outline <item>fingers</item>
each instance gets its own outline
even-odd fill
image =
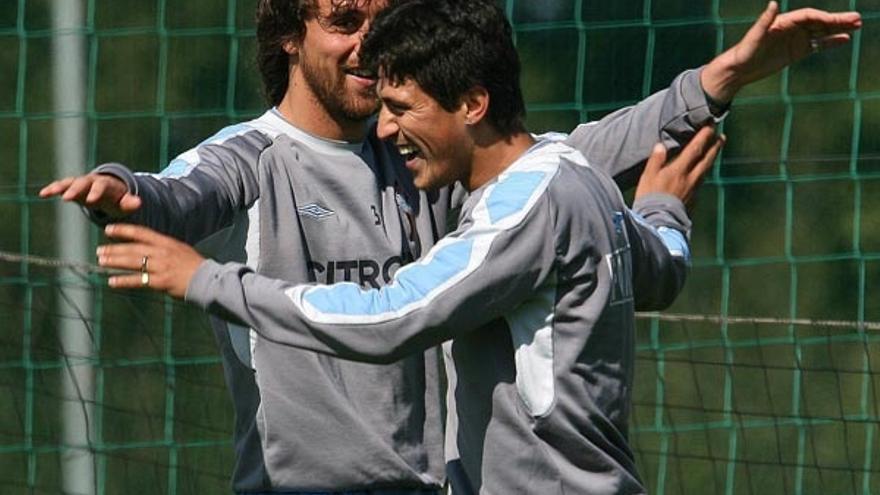
[[[54,181],[42,188],[38,193],[41,198],[46,198],[58,195],[66,191],[75,178],[73,177],[69,177]]]
[[[860,29],[863,25],[861,14],[857,12],[845,12],[841,13],[835,14],[835,24],[843,28],[851,31]]]
[[[839,46],[844,45],[850,42],[851,38],[850,34],[837,34],[833,35],[825,36],[818,39],[820,49],[822,50]]]
[[[114,275],[107,280],[112,288],[145,288],[165,292],[174,297],[183,298],[190,281],[204,259],[198,252],[185,243],[142,226],[127,224],[113,224],[104,228],[107,236],[124,242],[100,246],[97,251],[99,265],[103,267],[128,270],[136,273]]]
[[[142,270],[143,266],[143,259],[146,255],[148,259],[152,251],[152,247],[148,245],[137,243],[122,243],[120,244],[109,244],[100,246],[96,251],[99,265],[103,267],[125,270],[138,271]]]
[[[167,244],[168,242],[172,242],[171,238],[163,235],[147,227],[131,224],[110,224],[105,227],[105,234],[112,239],[144,244],[152,246]]]
[[[152,259],[152,268],[161,260],[168,259],[166,247],[177,242],[146,227],[128,224],[110,224],[105,229],[105,234],[110,238],[124,242],[99,246],[97,250],[98,264],[103,267],[135,271],[145,271],[144,258]],[[117,277],[111,277],[112,280]]]
[[[101,200],[108,191],[108,183],[104,181],[92,179],[88,188],[84,191],[85,195],[85,199],[84,201],[86,205],[94,204]]]
[[[811,8],[803,8],[780,15],[771,29],[776,30],[783,30],[793,27],[798,27],[804,29],[813,37],[819,38],[835,34],[850,33],[861,28],[863,23],[861,16],[858,12],[841,12],[833,13]]]
[[[149,282],[151,278],[147,278],[148,284],[144,284],[143,274],[137,273],[139,274],[121,275],[117,275],[113,276],[108,279],[108,284],[111,288],[118,289],[139,289],[147,287],[156,288],[154,284]]]
[[[720,133],[702,157],[693,167],[689,175],[689,177],[695,187],[700,184],[711,169],[720,151],[726,142],[726,136]]]
[[[69,201],[84,202],[86,196],[91,188],[92,183],[94,179],[89,176],[74,177],[65,190],[61,193],[61,199],[65,201]]]
[[[861,28],[862,24],[861,15],[857,12],[846,12],[832,13],[820,10],[809,8],[795,10],[791,13],[794,17],[800,15],[799,20],[808,28],[820,32],[823,30],[829,34],[843,32],[849,32]]]
[[[642,173],[654,174],[665,165],[667,157],[667,150],[661,142],[654,145],[654,146],[646,164],[645,171]]]
[[[169,259],[162,248],[150,243],[138,242],[123,242],[99,246],[96,253],[98,264],[105,268],[124,270],[135,272],[130,274],[117,274],[108,278],[108,285],[113,288],[123,289],[127,288],[131,289],[144,288],[163,289],[162,278],[157,274],[168,270],[164,268],[165,260]],[[132,225],[110,225],[105,231],[108,235],[117,239],[134,239],[142,237],[149,237],[150,229]]]
[[[748,39],[756,41],[760,40],[770,29],[779,14],[779,7],[777,2],[773,1],[768,3],[766,8],[748,31],[744,37],[744,39]]]
[[[142,201],[140,197],[129,193],[125,193],[120,200],[118,205],[121,211],[125,213],[132,213],[137,210],[141,207]]]
[[[699,162],[715,142],[717,138],[714,125],[707,125],[699,130],[691,141],[682,150],[680,155],[670,163],[670,166],[681,167],[691,171]]]
[[[39,193],[40,197],[47,198],[54,196],[60,196],[62,200],[75,202],[87,207],[100,209],[111,215],[129,214],[141,207],[141,199],[129,193],[127,186],[122,180],[113,176],[101,174],[90,173],[82,176],[70,177],[53,182],[41,189]]]
[[[151,275],[144,275],[148,272],[153,246],[139,243],[119,243],[99,246],[96,252],[98,264],[103,267],[112,269],[127,270],[136,273],[114,275],[108,278],[108,285],[113,288],[142,288],[146,286],[145,281],[149,282]],[[156,262],[156,257],[152,256],[154,266]]]
[[[774,22],[779,13],[779,4],[775,1],[770,1],[765,9],[750,30],[758,30],[761,32],[766,32]]]

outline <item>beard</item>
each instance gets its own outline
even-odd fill
[[[356,122],[364,121],[379,110],[379,99],[374,90],[366,90],[362,92],[350,91],[346,86],[345,74],[340,67],[335,73],[310,61],[307,57],[303,57],[300,69],[307,84],[320,103],[333,119]]]

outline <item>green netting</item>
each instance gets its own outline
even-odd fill
[[[880,322],[880,107],[880,1],[829,0],[812,3],[821,9],[862,11],[866,24],[848,48],[822,53],[743,92],[723,126],[730,140],[711,179],[704,185],[695,211],[694,266],[687,288],[669,313],[716,316],[722,319],[640,319],[631,438],[641,472],[652,494],[721,493],[880,494],[879,383],[880,333],[853,322]],[[199,312],[151,295],[106,291],[101,277],[24,263],[0,263],[0,300],[4,325],[0,343],[0,491],[4,493],[59,493],[61,489],[61,379],[79,358],[63,355],[59,337],[59,319],[74,319],[85,327],[95,352],[94,398],[80,401],[93,411],[92,445],[96,493],[215,493],[227,491],[231,462],[232,415],[211,333]],[[253,57],[253,0],[85,0],[88,164],[119,160],[141,170],[159,170],[170,158],[228,124],[263,112]],[[739,38],[763,6],[763,0],[505,1],[516,28],[532,130],[566,130],[583,120],[597,118],[667,85],[680,70],[698,65]],[[0,3],[0,164],[0,251],[57,257],[55,203],[36,199],[37,188],[54,177],[53,111],[51,79],[51,2],[10,0]],[[82,286],[92,291],[94,303],[80,318],[59,312],[59,302]],[[785,11],[805,5],[782,1]],[[794,319],[844,321],[794,323]]]

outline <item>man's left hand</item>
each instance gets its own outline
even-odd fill
[[[100,246],[97,251],[98,263],[101,267],[129,270],[137,273],[111,276],[107,282],[113,288],[147,288],[166,293],[176,298],[183,298],[190,281],[204,259],[198,252],[187,244],[143,226],[127,224],[110,224],[105,229],[105,233],[108,237],[125,242]]]
[[[771,1],[755,23],[738,43],[712,60],[703,70],[701,77],[703,88],[712,99],[720,103],[729,103],[740,89],[750,83],[764,78],[818,51],[845,44],[850,41],[850,33],[862,27],[861,15],[856,12],[844,12],[834,13],[811,8],[804,8],[780,14],[777,2]]]

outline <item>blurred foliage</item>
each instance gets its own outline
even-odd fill
[[[718,315],[880,320],[880,216],[880,70],[880,1],[823,0],[810,5],[839,11],[855,4],[867,18],[856,44],[815,56],[742,92],[722,127],[730,140],[712,177],[704,186],[694,212],[694,266],[687,287],[670,312]],[[878,397],[874,374],[880,349],[855,331],[761,325],[641,322],[632,439],[643,477],[653,493],[880,493],[880,472],[866,460],[880,456],[876,427]],[[157,171],[175,156],[226,125],[256,116],[265,110],[254,63],[253,12],[257,0],[89,0],[88,47],[89,163],[120,161],[138,170]],[[108,292],[97,277],[94,283],[97,307],[91,327],[99,355],[99,463],[103,493],[216,493],[226,491],[231,467],[231,409],[208,325],[198,311],[141,294]],[[695,67],[738,40],[766,3],[762,0],[630,0],[618,2],[508,0],[504,3],[516,26],[531,131],[568,130],[665,87],[682,70]],[[2,263],[0,274],[0,304],[7,328],[0,344],[0,459],[0,490],[5,494],[59,492],[59,378],[65,360],[59,356],[56,305],[66,286],[52,271]],[[34,198],[39,187],[55,177],[54,162],[65,153],[53,147],[50,2],[35,0],[0,1],[0,161],[0,250],[56,256],[54,204]],[[788,9],[806,5],[800,0],[787,2]]]

